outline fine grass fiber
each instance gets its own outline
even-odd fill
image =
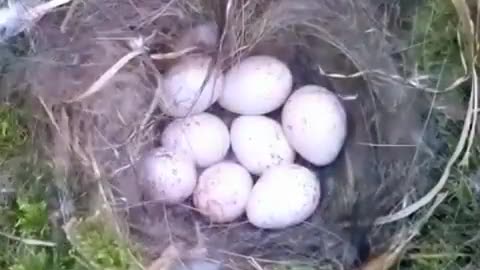
[[[437,235],[463,231],[473,233],[474,229],[457,226],[460,222],[473,223],[476,186],[462,170],[453,169],[452,178],[458,180],[433,188],[438,180],[449,176],[444,169],[455,150],[461,134],[473,134],[470,128],[463,129],[455,122],[476,110],[472,100],[469,108],[464,103],[474,92],[463,90],[456,103],[438,93],[445,89],[461,89],[467,80],[475,79],[469,47],[468,31],[458,27],[459,21],[447,20],[448,46],[434,29],[445,19],[462,10],[427,1],[431,6],[414,5],[410,14],[418,14],[411,21],[415,32],[399,27],[396,11],[401,6],[380,1],[315,0],[290,1],[110,1],[94,2],[77,0],[46,15],[27,35],[29,50],[26,55],[15,57],[16,63],[5,72],[3,81],[20,110],[29,112],[20,126],[9,112],[0,120],[7,122],[5,152],[9,160],[28,138],[14,134],[30,134],[29,151],[34,153],[22,175],[6,177],[24,180],[14,183],[16,194],[5,209],[12,213],[2,227],[6,247],[17,246],[2,259],[3,266],[13,269],[48,269],[54,265],[62,269],[175,269],[198,260],[220,269],[386,269],[399,259],[414,235],[424,234],[423,239],[436,244],[429,247],[421,241],[409,245],[402,266],[425,270],[434,257],[436,267],[447,267],[452,261],[459,265],[474,265],[468,254],[476,245],[462,242],[462,249],[450,248]],[[144,190],[135,173],[136,162],[145,151],[158,144],[155,139],[168,118],[156,109],[161,86],[162,74],[177,59],[193,53],[210,54],[223,70],[245,56],[259,53],[275,55],[290,65],[295,77],[295,86],[311,83],[324,85],[341,96],[349,115],[349,138],[341,157],[331,166],[320,168],[304,163],[317,173],[325,193],[321,206],[311,218],[299,226],[280,231],[265,231],[254,228],[242,219],[235,224],[223,225],[210,224],[193,210],[188,202],[177,206],[167,206],[144,197]],[[178,34],[204,22],[216,24],[218,32],[215,46],[192,42],[193,48],[177,51]],[[475,159],[476,148],[471,146],[469,160]],[[453,115],[450,104],[456,104]],[[30,184],[16,186],[23,181]]]

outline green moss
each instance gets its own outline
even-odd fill
[[[64,231],[52,223],[53,215],[57,209],[53,208],[50,202],[54,200],[51,183],[51,175],[47,169],[35,164],[22,163],[20,171],[14,175],[15,179],[16,197],[11,203],[2,205],[0,217],[0,269],[17,270],[49,270],[53,269],[84,270],[96,269],[109,270],[125,270],[138,269],[135,259],[126,245],[122,244],[115,235],[106,230],[106,227],[89,219],[88,221],[78,222],[75,227],[75,231],[70,234],[72,242],[67,241]],[[54,247],[40,245],[42,241],[55,244]],[[23,240],[31,240],[29,244],[21,241]]]
[[[25,151],[25,145],[28,137],[26,129],[22,122],[23,118],[22,118],[20,113],[12,107],[7,105],[0,105],[0,161],[3,161],[7,159],[17,155]]]
[[[128,270],[140,269],[139,265],[127,244],[122,242],[116,234],[109,230],[108,226],[105,226],[103,221],[95,217],[91,217],[86,220],[76,222],[71,229],[70,233],[74,247],[75,256],[85,265],[88,265],[91,269],[114,270]]]
[[[79,223],[76,240],[73,244],[68,241],[62,228],[56,225],[55,216],[59,211],[58,191],[54,185],[51,169],[36,158],[29,158],[33,155],[29,150],[29,134],[23,123],[23,115],[10,106],[5,105],[0,107],[0,185],[3,189],[0,193],[0,270],[88,270],[92,269],[113,270],[126,270],[134,269],[132,256],[126,246],[120,244],[112,234],[108,234],[102,226],[98,226],[91,223]],[[44,246],[45,242],[56,246]]]
[[[50,221],[50,209],[48,203],[51,188],[49,182],[51,178],[49,173],[44,172],[45,169],[40,166],[24,162],[14,169],[11,167],[2,167],[1,170],[14,171],[11,176],[13,184],[12,187],[15,191],[14,199],[10,202],[1,206],[0,230],[2,234],[0,237],[0,269],[17,270],[39,270],[62,269],[73,269],[76,262],[67,256],[69,247],[64,245],[53,236],[59,232]],[[45,246],[43,243],[55,244],[56,246]]]

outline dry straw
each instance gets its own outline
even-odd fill
[[[449,163],[440,183],[432,190],[431,170],[446,163],[435,159],[438,138],[432,135],[435,127],[422,117],[431,108],[424,96],[442,91],[420,83],[422,76],[412,76],[394,53],[402,44],[387,28],[389,18],[388,7],[375,5],[366,0],[260,0],[254,1],[190,0],[108,0],[102,1],[74,0],[68,5],[62,6],[45,15],[30,33],[32,47],[21,74],[28,85],[32,100],[28,103],[42,118],[40,130],[43,151],[52,162],[57,173],[57,182],[67,197],[91,209],[93,214],[106,210],[112,215],[105,216],[105,221],[143,251],[145,266],[151,262],[151,269],[168,269],[180,259],[198,259],[222,263],[224,269],[261,269],[274,265],[299,264],[327,269],[351,269],[365,262],[371,255],[391,251],[384,264],[394,259],[423,223],[423,218],[418,224],[406,218],[432,202],[430,214],[444,197],[440,192],[457,155]],[[271,54],[288,63],[295,77],[295,86],[313,82],[328,87],[342,97],[349,116],[349,138],[342,155],[335,163],[325,168],[309,167],[317,173],[324,191],[324,198],[314,216],[299,226],[279,231],[268,231],[256,229],[243,220],[227,225],[208,224],[188,203],[168,207],[157,201],[146,201],[143,187],[136,177],[135,163],[145,151],[158,144],[156,138],[168,119],[157,108],[162,88],[162,74],[174,61],[193,53],[205,53],[215,57],[215,64],[225,69],[243,57],[253,54]],[[203,41],[201,35],[189,41],[189,46],[180,46],[179,36],[199,25],[214,25],[215,44]],[[69,224],[76,212],[64,212],[65,224]],[[79,200],[72,195],[88,191],[89,199]],[[452,88],[467,77],[453,83]],[[475,111],[473,102],[469,112]]]

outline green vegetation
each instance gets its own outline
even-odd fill
[[[473,151],[472,158],[469,167],[458,167],[453,171],[445,190],[449,192],[449,196],[436,210],[434,214],[422,230],[420,236],[413,241],[406,253],[401,265],[406,269],[423,270],[446,269],[467,269],[472,266],[471,270],[480,268],[480,237],[479,229],[480,221],[480,174],[476,173],[480,165],[480,147],[477,146]],[[445,126],[445,130],[458,130],[453,123],[449,122],[449,124]],[[450,150],[453,151],[455,140],[452,133]]]
[[[480,235],[479,231],[480,221],[480,148],[477,142],[471,152],[469,166],[457,166],[452,173],[445,189],[450,194],[447,198],[437,209],[435,213],[409,248],[405,255],[401,265],[405,269],[423,270],[446,269],[480,269]],[[441,90],[447,87],[465,74],[461,58],[461,50],[458,40],[458,15],[451,1],[437,0],[428,0],[416,11],[415,24],[416,33],[415,38],[418,69],[422,73],[432,75],[434,81]],[[445,120],[438,133],[449,138],[450,145],[445,151],[446,155],[452,153],[459,135],[462,121],[456,120]],[[467,84],[457,87],[454,91],[439,96],[439,100],[446,104],[460,104],[466,112],[466,96],[471,87]],[[451,118],[447,111],[446,112],[446,118]]]
[[[40,270],[55,269],[72,269],[74,262],[67,255],[69,248],[61,247],[60,243],[52,242],[57,233],[51,223],[48,202],[52,192],[49,183],[51,176],[47,170],[27,161],[22,161],[18,164],[4,163],[2,168],[4,180],[11,179],[11,183],[5,187],[0,195],[3,199],[0,205],[0,269],[17,270],[31,270],[36,269]],[[19,126],[11,125],[11,130],[6,133],[10,134],[5,139],[16,138],[15,131],[23,130]],[[15,147],[23,148],[27,146],[23,144]],[[7,141],[1,141],[3,145]],[[13,139],[12,143],[18,141]]]
[[[135,263],[126,247],[120,244],[113,234],[108,232],[99,222],[92,220],[75,224],[75,241],[68,241],[63,229],[57,225],[60,217],[56,190],[52,183],[51,171],[46,165],[35,159],[25,156],[29,148],[27,129],[22,124],[22,116],[10,107],[0,107],[0,239],[0,269],[11,270],[81,270],[100,269],[105,270],[134,269]]]
[[[21,115],[10,106],[1,106],[0,109],[0,162],[13,157],[21,153],[24,149],[25,144],[28,139],[28,135],[27,131],[24,127],[21,122]]]
[[[445,1],[433,0],[426,0],[424,4],[418,7],[413,18],[414,34],[412,47],[415,49],[417,67],[421,72],[433,77],[433,82],[437,84],[440,89],[448,86],[454,81],[459,78],[465,73],[460,56],[460,48],[457,37],[457,33],[458,21],[456,12],[450,0]]]
[[[105,229],[104,223],[94,217],[91,217],[86,220],[72,222],[69,234],[71,243],[75,246],[77,253],[74,257],[78,260],[76,261],[88,269],[115,270],[137,270],[142,269],[140,265],[126,243],[122,243],[114,233]],[[97,217],[103,217],[101,214]]]

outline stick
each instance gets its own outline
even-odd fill
[[[100,91],[113,76],[130,61],[144,52],[143,50],[134,50],[124,56],[120,59],[112,66],[101,76],[83,93],[75,98],[72,99],[66,102],[71,103],[80,101]]]
[[[2,232],[0,232],[0,236],[2,236],[4,237],[12,240],[21,242],[27,245],[36,246],[51,247],[55,247],[57,243],[45,241],[33,239],[17,237],[17,236],[12,235]]]

